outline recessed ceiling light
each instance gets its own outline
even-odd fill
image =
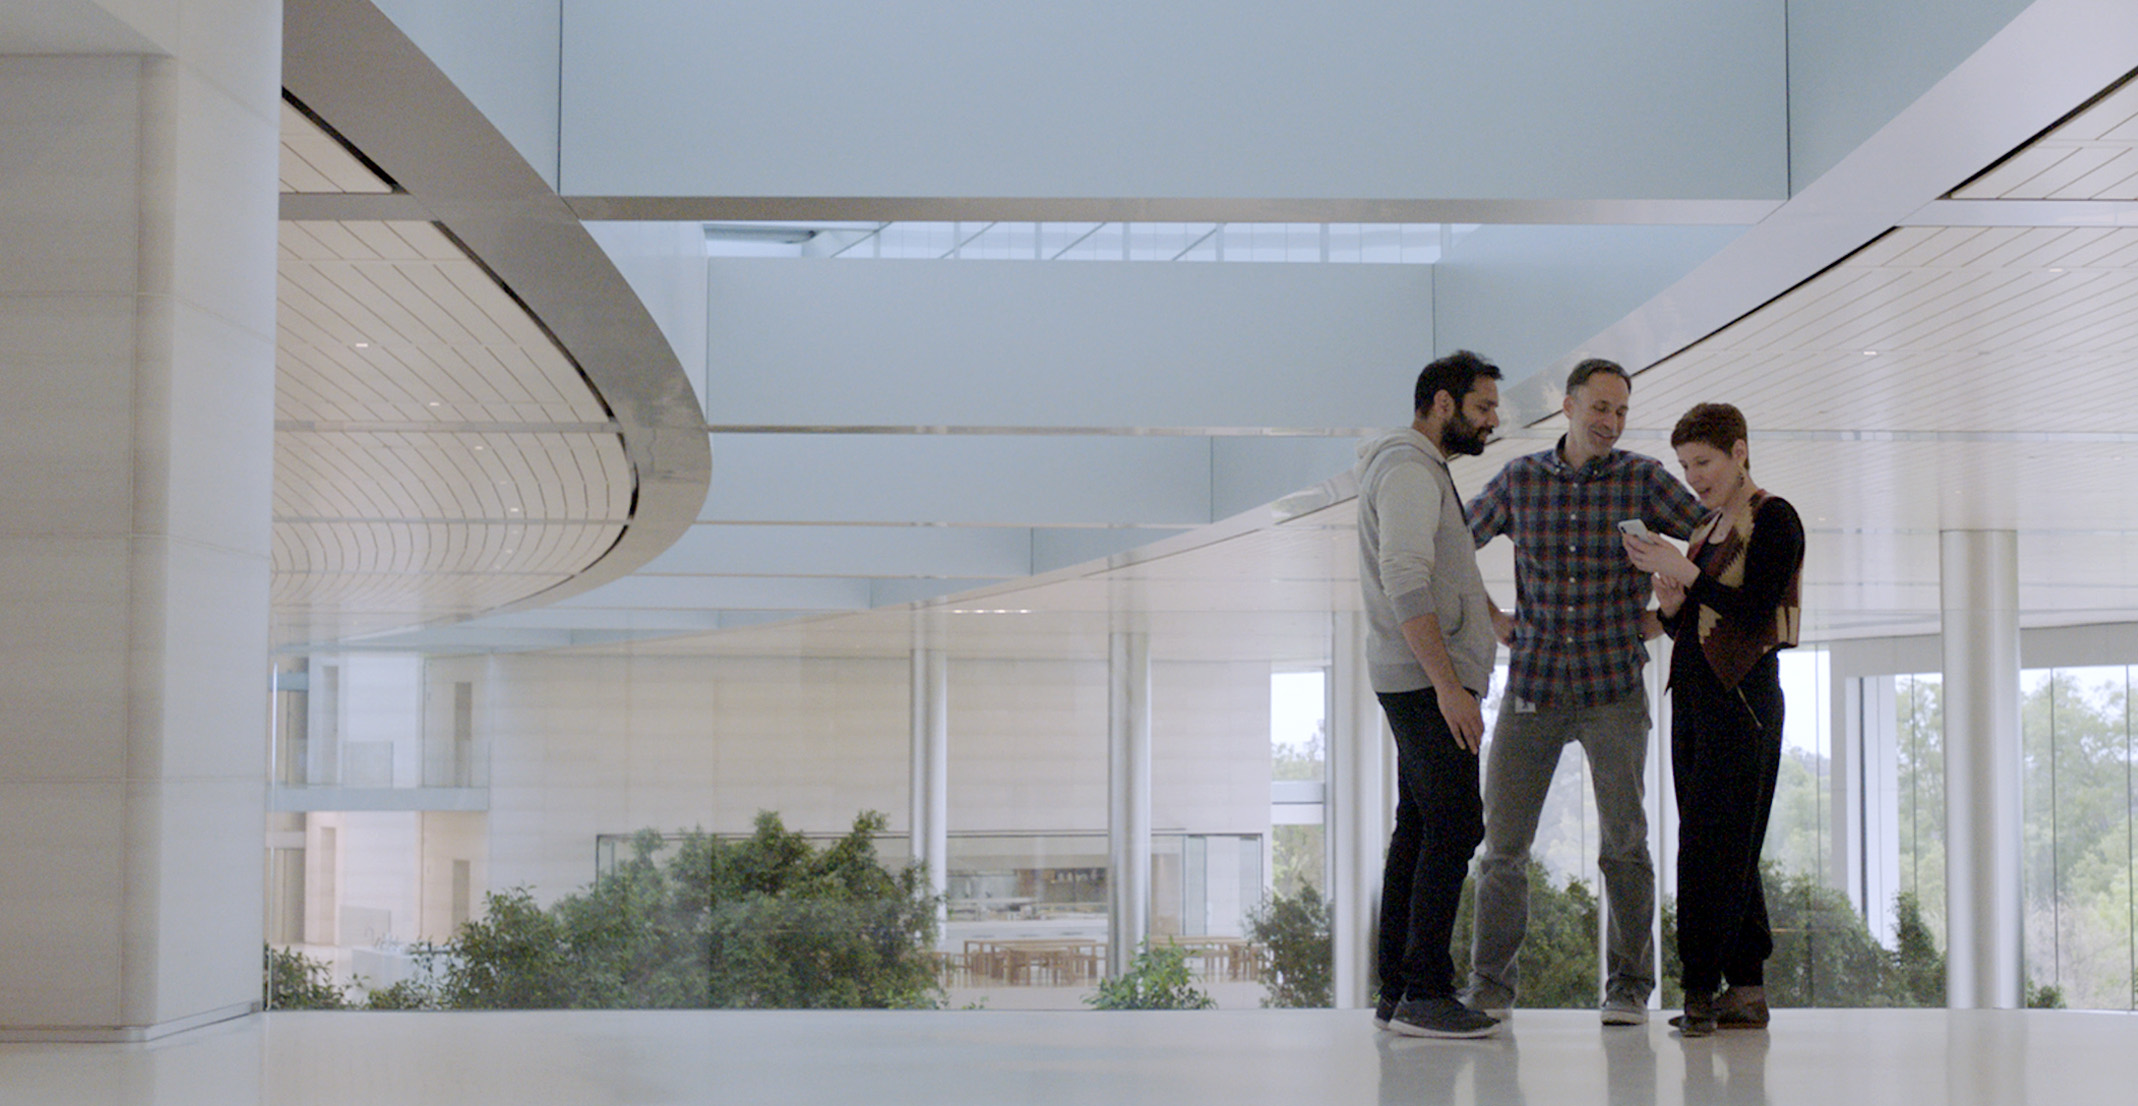
[[[359,341],[353,343],[353,348],[358,349],[367,349],[371,344],[367,342]]]
[[[2061,273],[2065,272],[2065,268],[2054,267],[2046,270],[2051,273]]]
[[[441,406],[441,403],[438,401],[429,401],[428,406],[433,408]]]
[[[1863,355],[1867,357],[1874,357],[1878,355],[1878,351],[1874,350],[1863,350]]]

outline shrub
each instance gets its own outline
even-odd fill
[[[1808,873],[1785,874],[1770,860],[1761,871],[1776,950],[1765,967],[1765,988],[1769,1006],[1850,1006],[1936,1007],[1944,1005],[1945,965],[1925,923],[1916,897],[1904,892],[1894,900],[1896,948],[1885,950],[1870,933],[1842,891],[1826,886]],[[1663,902],[1663,1004],[1682,1005],[1681,966],[1677,950],[1675,902]]]
[[[524,887],[488,894],[484,916],[463,926],[448,943],[416,949],[422,977],[371,992],[367,1009],[413,1009],[930,1007],[941,996],[932,959],[938,902],[920,865],[889,873],[878,862],[872,836],[887,824],[883,814],[865,811],[845,837],[821,851],[766,811],[749,838],[731,842],[693,831],[665,860],[656,860],[664,839],[651,829],[634,837],[630,856],[581,891],[565,895],[545,910]]]
[[[263,945],[265,982],[264,1003],[266,1009],[342,1009],[348,1006],[345,992],[332,982],[332,967],[327,963],[309,958],[293,949],[278,949]]]
[[[1085,1003],[1102,1010],[1205,1009],[1215,1006],[1214,1000],[1194,986],[1186,962],[1188,950],[1182,947],[1144,944],[1126,972],[1101,982],[1096,993],[1085,998]]]
[[[1527,866],[1530,893],[1528,929],[1516,961],[1521,981],[1518,1003],[1525,1008],[1590,1008],[1598,1004],[1600,988],[1597,943],[1599,902],[1587,883],[1571,875],[1562,885],[1554,882],[1549,871],[1532,859]],[[1459,966],[1471,963],[1475,878],[1465,882],[1451,945],[1454,961]]]
[[[1247,924],[1250,938],[1266,951],[1268,968],[1265,980],[1268,992],[1261,1004],[1267,1007],[1329,1007],[1333,1000],[1333,980],[1331,918],[1329,907],[1312,884],[1305,884],[1296,895],[1274,895],[1248,913]]]

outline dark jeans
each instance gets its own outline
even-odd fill
[[[1456,990],[1450,942],[1468,865],[1484,835],[1478,755],[1459,746],[1442,716],[1432,689],[1376,695],[1390,722],[1397,752],[1399,799],[1384,871],[1378,954],[1382,996],[1418,998],[1452,996]]]
[[[1741,684],[1742,700],[1735,692],[1679,687],[1673,718],[1672,765],[1680,817],[1677,936],[1685,993],[1712,994],[1724,980],[1739,986],[1763,985],[1763,964],[1774,951],[1759,866],[1778,774],[1784,704],[1771,656]]]

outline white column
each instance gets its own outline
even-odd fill
[[[1333,618],[1326,803],[1325,811],[1332,924],[1334,1004],[1338,1009],[1371,1006],[1377,985],[1376,940],[1384,853],[1392,827],[1391,773],[1384,769],[1392,745],[1382,713],[1368,681],[1366,661],[1366,620],[1356,612],[1338,612]]]
[[[1949,1007],[2016,1009],[2023,1005],[2023,913],[2021,883],[2022,812],[2020,722],[2020,638],[2018,618],[2016,536],[2012,531],[1942,531],[1941,536],[1941,587],[1947,830],[1947,994]]]
[[[1147,632],[1114,632],[1109,635],[1109,877],[1108,972],[1116,977],[1127,970],[1149,929],[1151,877],[1151,799],[1150,788],[1151,734],[1149,641]]]
[[[9,466],[0,489],[0,860],[0,1039],[139,1041],[252,1010],[260,1000],[263,926],[279,75],[280,5],[262,2],[161,4],[140,41],[168,55],[0,57],[0,390],[0,431]]]
[[[948,731],[947,722],[947,656],[942,648],[916,646],[911,652],[911,856],[926,864],[931,885],[938,896],[947,890]]]

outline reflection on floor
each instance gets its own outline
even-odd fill
[[[2138,1016],[2064,1011],[2000,1012],[1777,1010],[1771,1032],[1730,1032],[1684,1042],[1659,1022],[1642,1029],[1601,1029],[1590,1012],[1520,1011],[1501,1038],[1464,1042],[1427,1041],[1374,1032],[1364,1011],[1179,1012],[774,1012],[278,1013],[225,1023],[144,1046],[0,1045],[0,1104],[344,1106],[520,1106],[713,1103],[959,1104],[1403,1104],[1748,1104],[2054,1104],[2129,1101],[2138,1081]]]

